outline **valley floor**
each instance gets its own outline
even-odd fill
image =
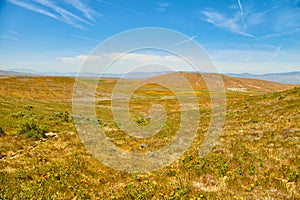
[[[200,158],[198,152],[210,122],[209,95],[203,90],[198,93],[201,117],[197,134],[192,144],[180,158],[167,167],[148,173],[138,173],[134,174],[115,170],[102,164],[90,154],[80,140],[73,122],[70,95],[72,80],[66,77],[64,87],[53,85],[52,90],[54,96],[43,89],[26,90],[22,87],[12,90],[0,89],[0,161],[0,199],[300,199],[300,109],[300,87],[280,92],[257,93],[233,91],[227,91],[227,112],[223,132],[217,144],[207,156]],[[97,111],[100,127],[116,146],[130,152],[142,153],[159,149],[171,140],[178,127],[179,109],[174,99],[140,99],[139,95],[158,97],[162,95],[169,95],[168,91],[157,90],[158,94],[147,93],[147,87],[136,92],[136,98],[131,100],[132,118],[138,124],[148,123],[142,114],[146,113],[149,105],[159,102],[165,106],[169,117],[163,130],[152,138],[146,139],[133,139],[122,132],[113,121],[109,98],[100,94],[97,104]],[[107,94],[111,91],[113,80],[109,80],[100,87],[102,94]]]

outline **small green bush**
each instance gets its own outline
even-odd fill
[[[19,111],[15,113],[13,113],[9,116],[16,118],[22,118],[26,116],[26,113],[23,111]]]
[[[24,118],[22,119],[29,118],[37,118],[42,119],[43,117],[43,116],[33,113],[29,112],[20,111],[16,112],[9,115],[14,118],[19,119]]]
[[[72,118],[68,112],[67,111],[65,112],[53,112],[49,118],[51,120],[59,120],[63,122],[71,122],[72,120]]]
[[[145,118],[143,117],[138,117],[138,119],[136,121],[137,124],[140,125],[144,125],[146,122]]]
[[[16,131],[16,134],[25,136],[26,137],[37,139],[45,138],[46,137],[45,133],[46,133],[48,128],[45,126],[39,125],[37,121],[33,119],[25,119],[27,120],[22,120],[19,124],[19,125]]]

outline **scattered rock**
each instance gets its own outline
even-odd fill
[[[48,132],[50,133],[45,133],[46,138],[56,137],[58,134],[59,133]]]

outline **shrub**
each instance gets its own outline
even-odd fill
[[[20,111],[18,111],[18,112],[10,114],[11,117],[19,119],[22,118],[31,118],[35,117],[33,118],[38,118],[42,119],[43,117],[43,116],[35,114],[35,113]]]
[[[0,129],[0,136],[3,136],[5,133],[3,129],[2,128],[1,126]]]
[[[22,111],[17,111],[19,112],[13,113],[9,116],[16,118],[22,118],[26,116],[26,113]]]
[[[138,119],[136,121],[137,124],[140,125],[144,125],[146,122],[145,118],[143,117],[138,117]]]
[[[45,133],[47,132],[47,128],[46,126],[42,126],[38,124],[36,120],[32,119],[26,119],[28,120],[23,120],[20,122],[18,127],[16,131],[16,134],[21,135],[32,138],[37,139],[45,138],[46,137]]]
[[[50,117],[49,119],[53,120],[51,119],[59,120],[65,122],[71,122],[72,120],[72,118],[68,112],[67,111],[65,112],[53,112]]]

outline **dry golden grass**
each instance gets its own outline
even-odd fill
[[[168,166],[150,173],[132,174],[115,170],[100,163],[88,153],[77,134],[70,116],[71,110],[70,93],[72,89],[73,79],[48,77],[39,77],[24,81],[20,78],[0,79],[1,84],[0,95],[0,126],[5,131],[5,135],[0,137],[0,199],[136,199],[300,199],[300,163],[300,125],[300,88],[279,92],[265,93],[261,94],[229,91],[227,95],[227,115],[223,133],[217,146],[204,158],[198,158],[198,151],[208,127],[210,119],[209,94],[206,90],[198,91],[201,119],[196,137],[192,145],[181,158]],[[103,80],[97,89],[100,93],[97,110],[101,127],[116,146],[128,151],[141,152],[152,151],[161,147],[171,140],[178,127],[180,116],[178,103],[176,99],[161,98],[172,94],[168,90],[156,85],[146,85],[138,89],[130,101],[131,115],[134,122],[138,123],[140,116],[147,115],[147,109],[154,103],[165,105],[168,115],[166,126],[160,133],[149,139],[134,139],[126,135],[115,125],[110,108],[111,104],[109,97],[117,80]],[[47,138],[37,139],[14,134],[20,121],[35,118],[40,125],[47,125],[50,133]],[[96,83],[90,84],[90,80],[84,80],[86,87],[95,87]]]

